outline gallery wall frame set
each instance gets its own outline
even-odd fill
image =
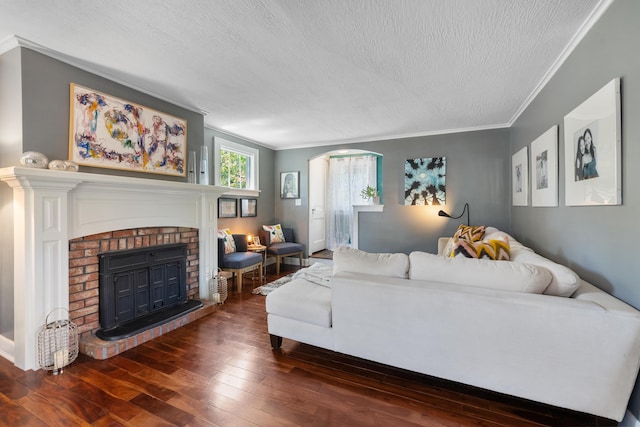
[[[621,131],[620,79],[616,77],[564,117],[564,160],[565,206],[604,205],[622,205]],[[531,198],[532,206],[558,206],[558,125],[552,127],[531,143],[531,165],[532,185]],[[527,147],[525,146],[512,156],[512,206],[528,206],[528,192]]]
[[[237,199],[235,198],[227,198],[219,197],[218,200],[218,218],[234,218],[238,216]]]
[[[622,205],[621,142],[620,78],[615,78],[564,117],[565,171],[565,205],[570,206],[599,205]]]
[[[253,198],[240,198],[240,217],[257,217],[257,199]]]
[[[186,176],[187,130],[187,121],[96,90],[70,83],[70,105],[69,158],[79,165],[178,176]]]

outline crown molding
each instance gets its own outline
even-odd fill
[[[208,111],[167,98],[145,88],[134,85],[108,73],[98,69],[93,65],[74,57],[49,48],[16,35],[14,35],[0,41],[0,55],[18,47],[29,49],[85,71],[89,72],[127,87],[180,107],[206,116]]]
[[[507,124],[510,128],[520,116],[539,94],[568,58],[585,36],[602,16],[615,0],[601,0],[588,17],[578,31],[563,50],[560,55],[545,74],[539,83],[516,111]]]

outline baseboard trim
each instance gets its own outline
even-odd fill
[[[13,363],[15,363],[14,355],[15,351],[15,345],[14,341],[0,335],[0,356],[8,360]]]

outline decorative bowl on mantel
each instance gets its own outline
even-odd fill
[[[43,154],[39,152],[32,151],[24,152],[20,159],[20,165],[25,167],[47,169],[49,161],[47,157]]]

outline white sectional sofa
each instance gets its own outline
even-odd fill
[[[527,261],[496,261],[449,258],[418,252],[410,254],[368,254],[351,248],[334,252],[333,276],[328,283],[298,278],[267,295],[268,327],[274,349],[280,346],[282,337],[374,361],[507,394],[621,421],[624,415],[640,366],[640,312],[579,278],[570,270],[536,254],[507,235],[511,243],[512,259]],[[447,239],[438,243],[442,251]]]

